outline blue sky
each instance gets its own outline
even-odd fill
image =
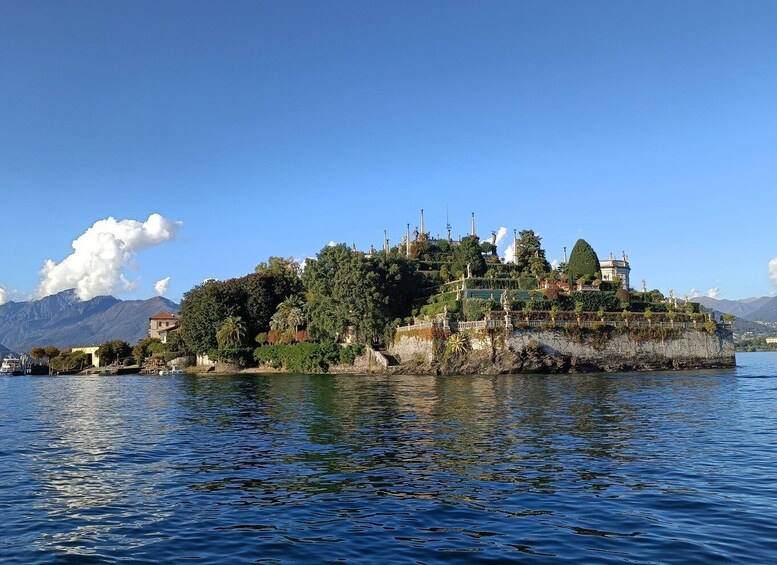
[[[110,217],[144,221],[153,213],[182,223],[172,240],[140,250],[123,271],[135,290],[114,293],[125,299],[153,296],[155,282],[170,277],[166,295],[175,300],[204,278],[241,276],[272,255],[312,256],[330,241],[380,246],[384,228],[397,243],[409,221],[414,228],[423,207],[430,232],[444,234],[447,208],[454,234],[466,234],[474,210],[482,237],[501,226],[540,232],[549,259],[558,258],[582,236],[603,257],[626,250],[632,262],[632,283],[684,295],[693,289],[731,299],[775,293],[767,265],[777,254],[774,222],[777,132],[777,2],[633,2],[281,1],[275,2],[55,1],[6,0],[0,4],[0,202],[2,207],[4,263],[0,278],[7,299],[24,299],[38,290],[44,261],[62,262],[73,251],[70,244],[96,222]]]

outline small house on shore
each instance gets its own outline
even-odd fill
[[[176,315],[168,312],[161,312],[150,317],[149,322],[148,337],[159,339],[164,341],[163,336],[165,336],[167,331],[171,330],[178,325],[178,319]]]

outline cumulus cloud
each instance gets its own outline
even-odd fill
[[[768,275],[771,282],[777,287],[777,256],[768,262]]]
[[[7,290],[6,288],[1,285],[0,286],[0,305],[2,305],[8,302],[10,294]]]
[[[689,292],[688,294],[690,298],[696,298],[701,296],[700,290],[696,288],[692,288]]]
[[[715,288],[710,288],[707,292],[707,296],[710,298],[717,299],[719,296],[721,291],[719,287],[713,287]]]
[[[502,251],[503,258],[506,263],[512,263],[514,260],[514,255],[515,251],[514,246],[515,241],[511,240],[510,245]]]
[[[158,214],[151,214],[145,222],[127,219],[118,221],[112,217],[97,221],[72,243],[73,253],[58,263],[48,258],[41,270],[41,280],[36,295],[43,297],[74,288],[80,300],[88,300],[96,296],[132,290],[138,283],[129,281],[123,273],[124,269],[134,265],[134,260],[139,252],[174,239],[183,222],[170,220]]]
[[[163,296],[167,293],[169,286],[170,280],[169,276],[157,281],[154,285],[154,290],[158,296]]]
[[[559,260],[554,258],[550,263],[551,268],[554,270],[558,268],[560,264],[560,262]]]
[[[496,232],[496,238],[495,245],[498,247],[502,242],[506,236],[509,230],[505,227],[499,227],[497,231]]]

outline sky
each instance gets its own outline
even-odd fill
[[[455,237],[468,234],[472,211],[482,238],[499,229],[532,229],[540,235],[549,260],[558,259],[582,237],[604,258],[627,252],[633,286],[685,294],[734,299],[777,294],[776,184],[777,180],[777,3],[770,1],[422,1],[219,1],[5,0],[0,3],[0,201],[4,258],[0,276],[0,302],[38,297],[72,287],[83,297],[105,293],[129,300],[163,294],[174,301],[207,278],[225,279],[246,274],[271,256],[309,258],[331,241],[380,248],[385,228],[393,245],[425,210],[427,231],[444,236],[447,217]]]

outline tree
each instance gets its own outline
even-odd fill
[[[468,273],[468,265],[474,277],[480,277],[484,275],[487,269],[487,265],[481,251],[479,240],[478,236],[468,236],[461,239],[459,245],[454,248],[454,254],[453,263],[454,271],[458,271],[464,273]]]
[[[574,308],[574,312],[579,326],[581,323],[581,317],[584,311],[584,305],[583,303],[578,301],[579,302],[575,302]]]
[[[44,348],[45,358],[46,356],[49,360],[53,358],[58,357],[60,353],[60,351],[57,347],[53,346],[48,346]]]
[[[529,274],[538,278],[542,278],[551,271],[551,267],[546,258],[545,253],[541,246],[541,237],[535,234],[534,230],[522,230],[519,234],[515,251],[514,256],[516,266],[521,274]]]
[[[140,340],[132,349],[132,355],[136,360],[139,365],[142,365],[145,359],[153,355],[152,346],[157,345],[162,345],[161,340],[157,338],[148,337]]]
[[[308,260],[302,279],[307,291],[308,304],[307,313],[309,331],[314,338],[337,341],[352,330],[359,341],[365,342],[386,340],[396,318],[403,318],[411,314],[413,301],[424,294],[423,278],[418,273],[415,262],[398,255],[375,255],[368,258],[341,245],[323,247],[315,259]]]
[[[195,287],[186,293],[181,303],[180,316],[181,334],[187,350],[197,353],[203,353],[217,347],[216,334],[224,320],[231,316],[238,316],[244,321],[247,335],[256,335],[269,329],[270,321],[278,306],[286,298],[299,296],[303,289],[294,261],[271,257],[268,264],[261,263],[256,269],[255,273],[225,281],[209,281]]]
[[[574,246],[570,256],[567,271],[570,281],[575,281],[581,278],[588,280],[592,280],[596,278],[601,269],[597,255],[591,246],[584,239],[579,239]]]
[[[30,355],[33,359],[38,360],[42,359],[42,358],[46,357],[46,353],[44,348],[40,347],[33,347],[30,351]]]
[[[269,257],[268,263],[260,262],[255,269],[255,273],[266,276],[277,277],[290,277],[288,276],[298,277],[300,273],[300,265],[292,258],[285,259],[281,257]]]
[[[95,353],[99,357],[101,366],[106,366],[119,359],[131,356],[132,349],[128,343],[122,340],[109,340],[100,345]]]
[[[276,312],[272,317],[270,323],[270,329],[275,332],[292,332],[296,334],[300,326],[305,323],[305,305],[301,297],[289,297],[278,305]]]
[[[246,333],[246,326],[241,317],[237,316],[230,316],[225,319],[220,326],[216,336],[217,343],[220,348],[235,347],[240,347],[244,340]]]

